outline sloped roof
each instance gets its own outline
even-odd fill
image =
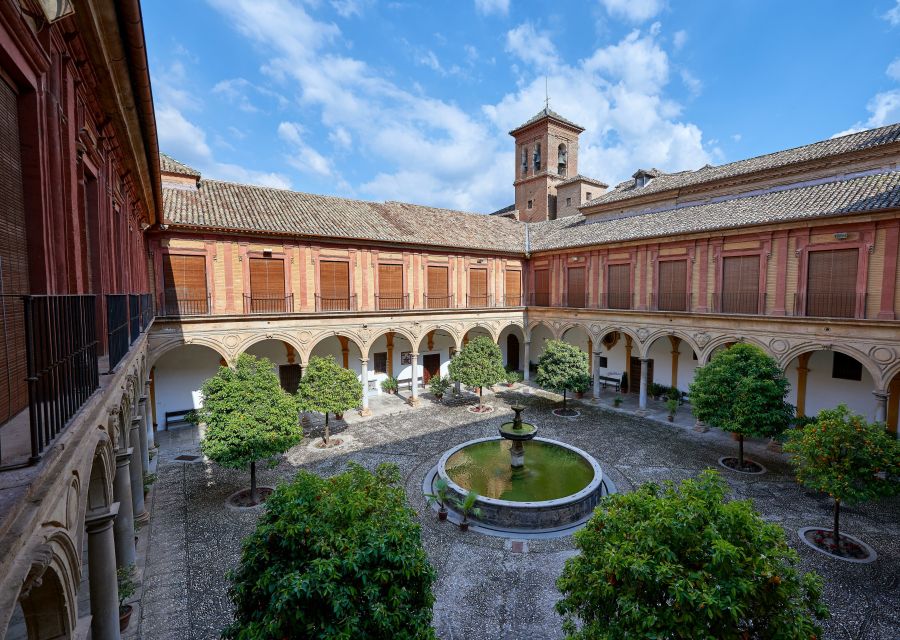
[[[556,184],[557,188],[578,182],[586,182],[606,189],[609,185],[599,180],[578,174]]]
[[[163,153],[160,153],[160,169],[162,173],[166,173],[190,176],[199,178],[201,174],[199,171],[185,164],[178,161]]]
[[[398,202],[378,203],[205,179],[198,190],[163,188],[163,199],[166,222],[174,226],[210,229],[220,229],[279,235],[313,236],[506,252],[524,252],[524,225],[506,217],[484,215]]]
[[[640,196],[697,185],[722,179],[735,177],[764,170],[780,168],[788,165],[891,144],[900,142],[900,123],[850,134],[798,147],[717,166],[707,165],[695,171],[685,171],[674,173],[660,173],[647,186],[635,188],[634,181],[630,180],[619,183],[614,189],[590,201],[585,206],[621,201]]]
[[[859,213],[883,209],[900,208],[900,170],[844,180],[773,191],[755,196],[737,197],[712,203],[676,208],[650,213],[590,221],[582,214],[531,224],[530,229],[532,251],[537,251],[635,240],[815,218]]]
[[[544,118],[548,117],[568,126],[572,127],[578,130],[579,132],[584,131],[584,128],[565,118],[547,107],[545,107],[534,116],[521,125],[515,128],[509,132],[510,135],[514,135],[519,131],[539,121]]]

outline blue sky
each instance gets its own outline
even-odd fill
[[[587,128],[581,139],[579,172],[615,184],[641,167],[680,170],[731,161],[827,138],[842,132],[900,121],[900,0],[789,2],[770,0],[685,1],[669,0],[606,0],[546,2],[515,0],[399,0],[388,2],[366,0],[145,0],[143,6],[161,149],[202,171],[205,177],[373,200],[399,200],[487,213],[513,202],[514,153],[508,131],[542,109],[547,77],[552,109]]]

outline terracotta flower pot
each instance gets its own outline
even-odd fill
[[[584,392],[583,392],[577,391],[579,392],[575,392],[575,398],[578,399],[583,399],[584,395]]]
[[[133,607],[130,605],[125,605],[120,611],[120,633],[126,630],[130,622],[130,619],[133,612]]]
[[[469,523],[467,522],[462,522],[459,524],[459,528],[461,532],[467,532],[469,529]]]
[[[669,422],[673,422],[674,420],[674,415],[671,415],[671,414],[667,416]]]
[[[446,508],[441,508],[438,513],[438,517],[439,521],[446,521],[448,516],[448,512]]]
[[[436,399],[439,401],[441,401],[443,396],[443,394],[435,394]]]

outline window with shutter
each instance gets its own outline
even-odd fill
[[[209,303],[207,290],[206,269],[206,257],[201,255],[180,255],[168,254],[163,256],[164,300],[167,315],[192,315],[205,314],[209,312]]]
[[[484,307],[488,306],[487,275],[487,270],[483,268],[470,268],[469,295],[469,307]]]
[[[427,268],[427,282],[426,307],[432,309],[451,308],[451,297],[449,291],[449,286],[448,267],[442,266],[433,266],[429,265]]]
[[[273,258],[250,258],[250,286],[251,292],[249,300],[250,312],[274,313],[290,311],[285,294],[285,283],[284,260]]]
[[[405,308],[405,299],[403,295],[403,267],[399,264],[379,264],[378,271],[378,308],[381,310],[399,310]]]
[[[550,305],[550,277],[548,269],[540,269],[534,271],[534,305],[546,307]]]
[[[374,364],[373,362],[374,373],[379,374],[387,374],[387,352],[378,352],[373,355]]]
[[[320,261],[319,311],[346,311],[351,310],[350,288],[349,281],[349,263],[344,261]]]
[[[656,307],[658,310],[683,311],[688,310],[687,295],[687,260],[665,260],[658,263],[657,303]]]
[[[632,305],[631,282],[631,268],[630,264],[614,264],[607,267],[607,307],[613,309],[630,309]]]
[[[576,308],[585,308],[585,267],[574,267],[567,269],[567,297],[566,306]]]
[[[734,313],[755,314],[760,312],[759,270],[760,260],[758,255],[723,257],[722,282],[719,310],[724,313]]]
[[[518,306],[522,304],[521,293],[521,271],[506,270],[505,273],[505,302],[506,306]]]
[[[854,317],[856,313],[857,294],[856,289],[858,261],[858,249],[809,251],[806,302],[806,315],[813,317]]]

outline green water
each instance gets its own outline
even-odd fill
[[[457,484],[482,496],[518,502],[542,501],[561,498],[576,493],[588,485],[594,478],[594,469],[581,455],[564,447],[540,441],[524,441],[525,459],[525,469],[515,470],[511,469],[509,452],[511,441],[497,439],[470,445],[450,456],[446,464],[447,475]]]

